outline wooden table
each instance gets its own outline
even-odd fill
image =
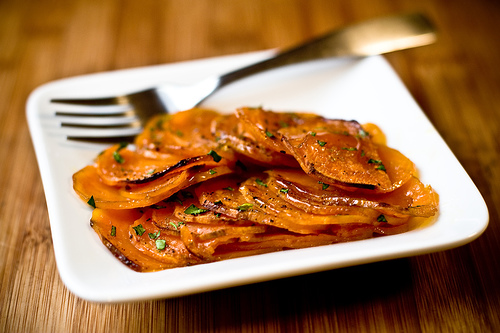
[[[500,217],[496,206],[500,201],[500,84],[498,23],[500,19],[499,1],[367,0],[335,1],[202,0],[122,1],[100,0],[51,1],[3,0],[0,6],[0,332],[123,332],[150,331],[191,332],[195,331],[292,332],[346,331],[353,332],[500,332]],[[439,43],[427,47],[391,54],[387,58],[476,184],[489,207],[490,225],[482,236],[468,245],[438,253],[353,267],[171,299],[122,304],[94,304],[78,298],[67,290],[58,276],[51,240],[50,226],[40,177],[25,118],[25,102],[31,91],[39,85],[52,80],[80,74],[157,64],[287,46],[348,23],[381,15],[422,10],[434,21],[440,32]]]

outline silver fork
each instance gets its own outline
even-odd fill
[[[93,140],[107,138],[123,139],[138,134],[150,117],[156,114],[184,110],[197,106],[219,89],[235,81],[260,72],[283,66],[315,59],[345,56],[362,56],[377,55],[404,49],[426,45],[434,42],[436,38],[435,30],[425,16],[417,13],[379,18],[343,28],[332,32],[301,45],[278,53],[270,58],[216,77],[211,77],[189,86],[169,85],[165,84],[145,90],[115,97],[83,99],[51,99],[52,103],[66,104],[66,108],[73,106],[73,111],[57,111],[56,116],[63,117],[62,126],[79,128],[78,132],[67,139]],[[119,110],[111,112],[106,109],[111,106],[119,106]],[[77,106],[87,106],[80,110]]]

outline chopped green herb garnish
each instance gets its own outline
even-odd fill
[[[310,135],[312,136],[316,136],[316,132],[311,132]]]
[[[114,151],[113,153],[113,157],[117,163],[123,164],[125,162],[124,158],[120,155],[118,151]]]
[[[317,140],[317,142],[321,147],[322,145],[322,147],[326,145],[326,142],[325,141]]]
[[[208,154],[208,155],[212,156],[213,160],[218,163],[223,158],[215,152],[216,151],[210,150]]]
[[[360,129],[359,134],[358,132],[359,137],[363,138],[369,136],[369,133],[363,129]]]
[[[142,236],[146,230],[144,228],[142,225],[143,224],[140,224],[134,227],[133,228],[136,233],[138,236]]]
[[[218,219],[221,215],[221,213],[214,213],[214,214]]]
[[[322,190],[327,190],[325,189],[329,188],[330,185],[320,181],[318,183],[322,184]]]
[[[378,216],[377,219],[378,222],[388,222],[386,218],[383,214],[382,214]]]
[[[87,203],[94,208],[96,208],[95,201],[93,196],[91,196],[89,200],[88,199]]]
[[[254,205],[250,203],[246,203],[244,204],[243,204],[238,207],[237,208],[238,211],[247,211],[247,210],[252,208],[253,206]]]
[[[273,135],[270,131],[266,130],[265,133],[267,137],[272,138],[274,137],[274,133]]]
[[[283,188],[282,189],[281,187],[280,192],[284,193],[288,193],[289,191],[289,189]]]
[[[255,181],[257,184],[262,186],[267,187],[267,184],[262,181],[262,180],[257,178]]]
[[[183,212],[186,214],[192,215],[196,215],[204,213],[208,210],[206,209],[196,207],[194,204],[192,204]]]
[[[176,231],[180,226],[185,224],[185,223],[181,221],[176,224],[173,222],[168,223],[173,226]]]
[[[116,236],[116,227],[115,226],[111,226],[111,236],[114,236],[112,237]]]
[[[359,150],[355,147],[342,147],[342,150],[352,151],[356,151]]]
[[[222,189],[226,190],[233,191],[235,190],[231,187],[229,186]]]
[[[160,118],[156,123],[156,127],[158,130],[162,130],[164,121],[164,118]]]
[[[152,239],[157,239],[160,235],[160,230],[159,230],[155,233],[148,233],[149,238]]]
[[[285,128],[289,127],[289,124],[283,121],[280,121],[279,123],[281,127],[281,128]]]
[[[166,241],[162,239],[158,239],[155,241],[156,247],[159,250],[164,250],[166,246]]]
[[[386,169],[384,165],[383,166],[382,161],[378,160],[370,159],[369,158],[368,163],[373,164],[379,164],[376,167],[377,171],[378,170],[386,171]]]

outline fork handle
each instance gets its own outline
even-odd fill
[[[434,28],[424,15],[418,14],[413,14],[394,16],[375,19],[340,29],[293,48],[281,52],[270,58],[225,74],[219,77],[218,88],[222,87],[242,78],[268,70],[283,66],[316,59],[349,56],[364,56],[377,55],[408,48],[426,45],[434,42],[436,38]]]

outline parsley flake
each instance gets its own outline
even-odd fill
[[[326,145],[326,142],[325,141],[317,140],[317,143],[322,147]]]
[[[91,196],[89,200],[88,199],[87,203],[94,208],[96,208],[95,201],[93,196]]]
[[[238,211],[246,211],[252,208],[253,206],[254,205],[250,203],[247,203],[243,204],[238,207],[237,208]]]
[[[388,222],[386,218],[383,214],[379,215],[377,218],[377,222]]]
[[[386,169],[382,162],[383,161],[378,160],[370,159],[368,161],[369,164],[379,164],[374,168],[378,170],[386,171]]]
[[[114,236],[112,237],[116,236],[116,227],[115,226],[111,226],[111,236]]]
[[[255,181],[257,184],[262,186],[267,187],[267,184],[262,181],[262,180],[257,178]]]
[[[210,175],[213,175],[217,173],[215,170],[211,169],[209,171]]]
[[[208,154],[208,155],[212,156],[213,160],[218,163],[222,158],[221,156],[217,154],[214,150],[210,150]]]
[[[157,239],[160,235],[160,230],[159,230],[155,233],[148,233],[149,238],[152,239]]]
[[[369,136],[369,133],[363,129],[359,129],[361,130],[358,133],[359,137],[364,138]]]
[[[270,131],[266,130],[265,133],[267,137],[272,138],[274,137],[274,133],[273,135]]]
[[[326,190],[330,185],[320,181],[317,183],[322,184],[322,190]]]
[[[117,162],[121,164],[125,162],[125,161],[121,155],[119,153],[120,150],[128,146],[128,143],[126,142],[120,142],[117,149],[113,152],[113,157],[115,160]]]
[[[316,132],[311,132],[310,135],[314,137],[315,135],[316,137]]]
[[[134,227],[133,228],[136,233],[138,236],[142,236],[146,230],[144,228],[142,225],[143,224],[140,224]]]
[[[186,214],[192,215],[196,215],[204,213],[208,210],[206,209],[196,207],[194,204],[192,204],[183,212]]]
[[[123,164],[125,162],[124,158],[120,155],[118,151],[114,151],[113,153],[113,157],[117,163]]]
[[[185,223],[181,221],[176,224],[174,222],[170,222],[170,223],[174,228],[176,231],[180,226],[185,224]]]
[[[162,239],[158,239],[155,241],[156,247],[159,250],[164,250],[166,247],[166,241]]]
[[[289,189],[283,188],[282,189],[281,187],[280,192],[284,193],[288,193],[289,191]]]

